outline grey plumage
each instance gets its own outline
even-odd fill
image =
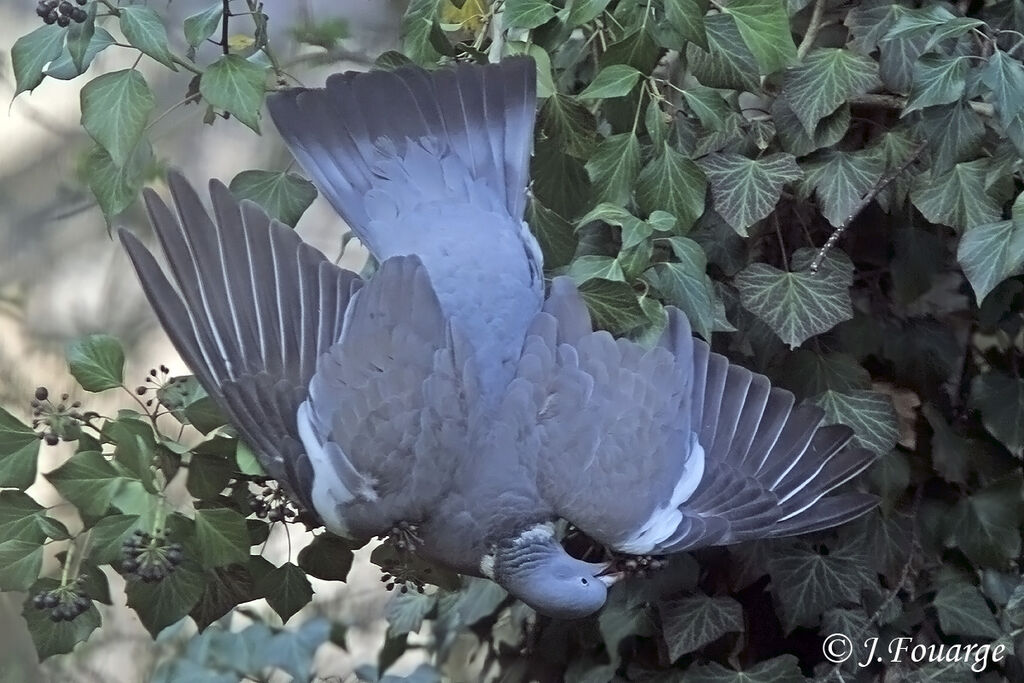
[[[592,329],[589,313],[571,279],[555,277],[544,300],[541,253],[522,220],[534,110],[533,62],[518,58],[498,65],[458,67],[429,74],[417,69],[333,76],[325,89],[292,91],[270,98],[276,126],[319,187],[382,264],[369,283],[338,267],[249,202],[237,203],[220,183],[211,184],[215,220],[180,176],[169,177],[178,218],[150,191],[145,198],[168,263],[170,278],[137,239],[123,231],[121,237],[161,322],[187,363],[276,478],[333,532],[361,540],[386,534],[403,522],[415,528],[415,553],[464,573],[488,576],[537,609],[561,618],[584,616],[599,608],[606,596],[605,567],[571,558],[554,537],[551,522],[563,517],[612,550],[636,554],[661,553],[820,530],[845,522],[872,507],[874,498],[857,492],[828,495],[872,463],[872,454],[849,445],[849,428],[821,425],[823,413],[718,354],[693,335],[684,314],[669,307],[669,323],[658,344],[649,349]]]

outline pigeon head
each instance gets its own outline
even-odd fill
[[[493,556],[493,566],[489,568],[494,580],[516,597],[539,612],[553,618],[572,619],[585,617],[599,610],[607,599],[608,577],[600,576],[607,564],[584,562],[569,555],[556,540],[550,528],[544,525],[530,528],[517,537],[499,545]]]

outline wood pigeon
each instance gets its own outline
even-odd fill
[[[535,107],[535,65],[527,58],[513,58],[494,65],[463,65],[431,72],[415,68],[334,75],[323,89],[296,89],[272,96],[269,105],[276,127],[320,189],[382,265],[368,281],[340,268],[250,202],[236,202],[222,184],[211,183],[212,219],[189,184],[173,173],[169,181],[177,216],[150,190],[145,203],[170,267],[166,274],[133,234],[119,233],[150,301],[181,355],[276,479],[333,533],[359,540],[401,533],[415,554],[464,574],[489,577],[542,613],[561,618],[583,617],[601,608],[614,577],[607,563],[583,562],[563,551],[552,524],[563,518],[614,552],[637,555],[660,554],[819,530],[846,522],[872,508],[876,499],[863,493],[828,494],[872,463],[872,453],[847,445],[853,432],[845,426],[823,426],[820,408],[794,405],[794,396],[716,353],[692,334],[685,315],[669,307],[669,326],[653,349],[594,330],[586,307],[571,280],[558,276],[544,294],[541,252],[523,220]]]

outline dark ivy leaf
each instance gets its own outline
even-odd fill
[[[801,671],[797,657],[789,653],[759,663],[742,670],[729,669],[715,662],[690,667],[686,673],[686,681],[694,683],[805,683],[806,680]]]
[[[785,67],[796,58],[796,47],[793,41],[790,27],[789,18],[781,0],[730,0],[729,4],[721,6],[721,11],[733,19],[743,40],[756,60],[762,75],[769,75]]]
[[[199,566],[187,557],[169,575],[157,582],[147,583],[137,579],[129,581],[126,589],[128,606],[134,609],[143,625],[154,639],[166,627],[178,621],[191,611],[203,594],[206,581],[206,577]]]
[[[92,191],[102,212],[108,221],[128,208],[136,198],[142,186],[152,160],[152,148],[148,140],[143,136],[134,148],[128,162],[122,166],[118,166],[107,151],[97,144],[85,154],[80,173]]]
[[[85,612],[71,621],[51,621],[49,610],[40,610],[32,604],[32,595],[25,599],[22,615],[27,623],[38,657],[42,660],[55,655],[69,653],[80,643],[85,642],[93,631],[101,625],[101,617],[95,605],[91,605]],[[52,590],[57,587],[57,581],[46,583],[39,582],[40,589]]]
[[[619,205],[624,205],[630,201],[634,184],[640,171],[640,151],[638,139],[634,133],[624,133],[611,136],[599,142],[591,158],[586,164],[586,168],[594,187],[597,200]]]
[[[118,168],[126,165],[143,134],[149,117],[155,105],[155,98],[141,72],[136,69],[127,69],[101,75],[90,81],[81,91],[81,124],[99,145],[103,147]]]
[[[29,34],[19,37],[11,49],[11,59],[16,83],[15,96],[23,92],[32,90],[42,82],[44,76],[43,71],[46,65],[60,56],[67,31],[55,25],[42,25]]]
[[[1000,636],[1001,632],[991,611],[977,587],[963,582],[958,582],[942,586],[936,594],[932,604],[937,614],[942,631],[946,636],[977,637],[993,639]]]
[[[506,25],[511,28],[532,29],[542,25],[555,16],[555,9],[548,0],[506,0],[504,7],[504,20]]]
[[[703,85],[714,88],[737,89],[754,92],[758,90],[758,66],[754,56],[745,43],[733,18],[723,14],[709,14],[704,19],[707,41],[707,49],[696,43],[689,43],[686,48],[686,57],[695,78]]]
[[[205,69],[200,79],[199,88],[200,93],[211,106],[230,113],[256,133],[260,132],[260,111],[265,97],[267,68],[235,54],[228,54],[221,57]]]
[[[624,333],[646,322],[646,315],[639,303],[636,295],[631,286],[624,282],[601,279],[591,279],[579,286],[579,290],[590,311],[595,327],[608,330],[614,333]]]
[[[298,567],[309,575],[327,581],[346,581],[353,562],[353,550],[357,549],[359,545],[329,533],[322,533],[314,538],[312,542],[299,552],[297,560]]]
[[[854,430],[854,442],[880,456],[889,452],[895,445],[899,433],[896,413],[889,395],[884,393],[866,390],[844,391],[844,392],[828,390],[814,400],[826,413],[825,424],[845,424]]]
[[[256,594],[265,597],[270,605],[283,621],[287,622],[292,616],[311,601],[313,594],[313,590],[304,571],[293,563],[288,562],[258,578],[255,587]]]
[[[219,1],[211,4],[205,9],[186,18],[183,25],[186,41],[191,48],[195,49],[214,34],[220,24],[223,14],[224,3]]]
[[[691,597],[679,598],[659,605],[659,612],[663,629],[663,637],[668,649],[669,659],[674,662],[684,655],[699,649],[728,633],[740,632],[744,631],[743,609],[739,602],[729,596],[719,596],[713,597],[702,594],[698,594]]]
[[[204,567],[218,567],[236,563],[244,563],[248,560],[250,544],[244,516],[228,508],[197,509],[195,519],[196,547],[200,554],[200,558]]]
[[[293,227],[317,197],[317,191],[314,185],[306,179],[291,173],[254,170],[241,172],[233,178],[230,184],[230,190],[239,200],[250,200],[258,204],[273,218]]]
[[[982,566],[1002,567],[1021,553],[1021,484],[1019,478],[1015,476],[977,491],[958,502],[952,516],[957,547],[972,561]]]
[[[814,135],[820,121],[834,112],[853,96],[860,95],[880,86],[877,63],[848,49],[830,48],[819,48],[809,53],[801,65],[786,72],[784,79],[784,92],[790,107],[803,125],[807,135]]]
[[[974,377],[971,384],[971,406],[980,411],[984,427],[1012,453],[1018,457],[1024,457],[1024,379],[1011,377],[994,371]]]
[[[716,153],[703,158],[699,163],[707,176],[715,203],[715,210],[742,236],[746,236],[748,228],[771,213],[780,198],[784,184],[800,179],[803,174],[792,155],[780,153],[754,159],[736,153]]]
[[[154,10],[148,7],[137,5],[120,7],[119,21],[121,30],[128,42],[142,52],[173,71],[178,71],[168,45],[168,36],[162,19]]]
[[[31,428],[23,424],[0,406],[0,487],[14,487],[20,489],[27,489],[35,479],[37,460],[40,442],[39,437]]]
[[[665,142],[661,149],[641,171],[637,179],[636,198],[639,208],[647,214],[660,209],[676,217],[676,230],[682,233],[688,232],[698,218],[704,213],[707,182],[701,169],[691,160]]]
[[[785,629],[788,633],[798,626],[813,626],[827,609],[846,603],[859,603],[861,587],[876,581],[867,565],[867,560],[857,546],[844,546],[825,554],[821,554],[802,544],[789,548],[779,548],[777,552],[769,561],[769,570],[772,580],[772,587]]]
[[[17,539],[0,542],[0,591],[27,591],[37,580],[42,566],[43,554],[43,542],[33,542]]]
[[[78,339],[69,346],[66,355],[71,373],[85,391],[98,392],[121,386],[123,381],[124,353],[120,343],[116,338],[108,335],[97,334]]]
[[[105,512],[125,480],[118,473],[101,453],[88,451],[76,454],[55,470],[44,475],[64,498],[76,506],[82,514],[92,517],[98,517]]]

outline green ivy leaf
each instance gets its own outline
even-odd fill
[[[85,515],[92,517],[99,517],[107,510],[124,481],[110,463],[98,452],[86,451],[77,453],[57,469],[45,474],[46,478],[64,498],[73,504]]]
[[[168,38],[165,26],[159,15],[153,10],[144,6],[133,5],[120,8],[120,28],[125,37],[131,45],[173,71],[178,71],[168,46]]]
[[[659,604],[659,612],[663,629],[663,637],[668,649],[669,659],[674,662],[684,655],[699,649],[728,633],[744,631],[743,609],[739,602],[728,596],[711,597],[703,594],[698,594],[691,597],[682,598]]]
[[[69,653],[79,644],[87,640],[90,635],[101,623],[101,616],[94,605],[73,620],[56,622],[51,620],[49,611],[37,609],[32,603],[32,595],[26,598],[22,612],[32,638],[38,657],[43,660],[54,655]],[[40,590],[51,590],[59,585],[55,580],[39,581],[36,587]]]
[[[621,233],[622,249],[628,249],[634,247],[650,237],[654,230],[654,226],[649,222],[637,218],[619,205],[603,202],[595,207],[577,222],[577,229],[581,229],[592,222],[599,221],[620,227]]]
[[[932,604],[936,611],[943,633],[947,636],[998,638],[1002,633],[992,613],[980,591],[972,585],[962,581],[942,586],[936,594]]]
[[[155,98],[141,72],[135,69],[127,69],[99,76],[88,83],[81,91],[81,123],[94,140],[105,149],[116,166],[121,167],[125,165],[145,130],[146,124],[155,105]]]
[[[124,353],[120,343],[116,338],[108,335],[97,334],[78,339],[69,346],[66,354],[71,373],[82,388],[90,392],[98,392],[121,386],[123,381]]]
[[[104,50],[117,42],[109,32],[101,27],[97,27],[90,39],[85,51],[81,58],[82,66],[78,67],[66,46],[62,51],[59,57],[49,63],[45,68],[44,72],[47,77],[55,78],[61,80],[70,80],[78,77],[87,71],[95,57]]]
[[[248,560],[250,544],[245,519],[237,512],[228,508],[196,510],[195,522],[196,546],[204,567],[218,567],[236,563],[244,563]]]
[[[771,108],[772,117],[779,140],[784,150],[796,156],[803,156],[823,147],[832,146],[844,137],[850,125],[851,115],[849,105],[843,104],[835,111],[818,122],[813,135],[808,135],[803,125],[784,96],[780,95],[774,101]]]
[[[825,424],[845,424],[854,430],[854,442],[863,447],[881,456],[892,450],[899,436],[897,418],[891,399],[886,394],[869,390],[841,391],[828,390],[813,401],[825,410]]]
[[[102,212],[108,220],[128,208],[136,198],[142,186],[152,159],[152,148],[148,140],[142,138],[136,146],[126,164],[122,166],[117,165],[106,150],[98,145],[91,148],[85,157],[81,172],[96,198]]]
[[[641,210],[647,213],[662,210],[676,217],[676,229],[681,232],[687,232],[704,212],[707,181],[703,172],[695,163],[671,147],[668,143],[664,143],[660,152],[639,173],[636,186],[636,200]]]
[[[907,103],[901,115],[905,116],[911,112],[925,107],[952,103],[960,99],[963,95],[966,84],[966,77],[969,60],[963,56],[952,57],[937,55],[925,55],[914,64],[913,82]]]
[[[78,70],[84,72],[86,67],[87,52],[95,32],[95,4],[86,8],[87,18],[82,22],[74,22],[67,30],[67,37],[65,43],[65,49],[70,57],[73,65]]]
[[[734,111],[723,98],[720,90],[699,85],[684,89],[682,95],[692,112],[706,129],[714,131],[721,131],[729,129]]]
[[[709,50],[708,38],[704,27],[705,21],[705,11],[696,0],[666,0],[665,5],[665,17],[668,25],[686,41],[696,44],[705,51]]]
[[[1018,60],[997,49],[981,72],[981,80],[992,92],[996,110],[1000,122],[1005,128],[1024,108],[1024,65]]]
[[[870,374],[860,365],[854,357],[844,353],[832,353],[824,354],[804,349],[799,349],[787,354],[776,381],[778,385],[788,389],[799,397],[806,398],[831,390],[843,392],[865,389],[871,385]]]
[[[951,515],[956,546],[973,562],[981,566],[1002,568],[1018,556],[1021,550],[1021,486],[1018,478],[1013,477],[976,491],[958,502]]]
[[[313,591],[305,573],[296,565],[288,562],[259,578],[256,583],[255,589],[258,594],[266,598],[270,605],[285,623],[312,599]]]
[[[689,43],[686,48],[687,61],[696,79],[703,85],[715,88],[737,89],[754,92],[758,90],[758,65],[754,56],[746,45],[733,18],[724,14],[711,14],[704,18],[707,41],[707,49],[696,43]]]
[[[299,552],[297,560],[298,566],[309,575],[327,581],[346,581],[353,562],[353,550],[359,546],[347,540],[329,533],[324,533],[315,537],[312,542]]]
[[[624,205],[629,202],[634,184],[640,171],[640,151],[638,139],[634,133],[623,133],[608,137],[598,144],[591,158],[586,164],[586,169],[590,177],[599,200],[615,204]]]
[[[983,158],[972,161],[958,163],[950,170],[940,175],[926,174],[917,177],[911,195],[912,202],[930,222],[947,225],[960,230],[999,221],[1002,214],[1000,205],[985,189],[985,173],[988,167],[988,160]]]
[[[627,283],[602,279],[592,279],[579,286],[579,290],[590,311],[595,327],[618,333],[626,332],[646,322],[646,316],[632,288]]]
[[[20,540],[32,543],[42,543],[46,538],[45,532],[38,520],[45,515],[45,510],[33,499],[25,493],[15,490],[0,491],[0,542],[5,542],[9,540]]]
[[[577,96],[581,99],[604,99],[624,96],[630,93],[643,76],[640,71],[626,64],[613,64],[602,69],[588,86]]]
[[[594,145],[596,132],[596,122],[593,114],[574,98],[558,93],[554,93],[542,103],[538,122],[540,130],[554,143],[558,145],[569,154],[582,158],[588,158]]]
[[[504,22],[509,28],[532,29],[546,23],[555,16],[555,8],[546,0],[506,0],[504,7]]]
[[[0,487],[13,487],[26,490],[35,479],[40,440],[35,431],[22,423],[0,406]]]
[[[16,539],[0,542],[0,591],[27,591],[36,581],[42,566],[43,552],[43,546],[41,542],[32,542]]]
[[[317,197],[317,190],[311,182],[297,175],[285,172],[275,172],[255,170],[241,172],[232,179],[229,190],[240,200],[251,200],[258,204],[272,217],[293,228],[303,214]]]
[[[868,567],[866,558],[852,547],[842,547],[824,555],[802,545],[780,551],[769,559],[769,571],[772,581],[772,589],[787,633],[799,626],[814,626],[823,612],[844,602],[859,603],[861,587],[873,584],[877,581]]]
[[[902,37],[916,37],[930,34],[937,28],[958,18],[942,5],[932,5],[916,9],[905,8],[895,17],[891,27],[881,40],[886,41]]]
[[[253,63],[234,53],[223,56],[207,67],[200,79],[199,88],[200,93],[213,107],[229,112],[255,132],[259,134],[260,111],[265,97],[266,67]]]
[[[807,135],[814,135],[818,122],[834,112],[853,96],[863,94],[880,86],[877,63],[873,60],[847,49],[833,48],[819,48],[809,53],[801,65],[787,71],[784,77],[784,92],[790,107],[801,122]]]
[[[861,198],[869,193],[881,179],[885,170],[883,158],[872,150],[863,150],[855,152],[828,150],[802,166],[805,175],[801,184],[807,195],[812,191],[816,194],[822,214],[834,227],[848,223],[861,203]]]
[[[913,123],[913,129],[917,137],[924,142],[931,158],[931,170],[933,174],[949,171],[957,162],[973,159],[985,133],[985,126],[982,118],[967,102],[959,101],[952,104],[927,108],[921,112],[920,119]]]
[[[1014,219],[979,225],[967,229],[960,241],[957,252],[957,259],[974,290],[979,305],[996,286],[1008,278],[1024,273],[1024,221]]]
[[[611,0],[573,0],[567,10],[561,10],[565,14],[564,21],[567,28],[574,28],[588,23],[600,16]]]
[[[994,371],[975,377],[971,383],[970,404],[975,409],[980,411],[983,423],[987,431],[1000,441],[1009,451],[1018,457],[1024,456],[1024,379],[1011,377]]]
[[[715,153],[699,161],[710,184],[716,211],[742,236],[747,236],[747,228],[770,214],[779,200],[784,185],[800,178],[802,173],[793,156],[788,154],[775,154],[755,159],[732,153]]]
[[[791,348],[798,346],[811,337],[829,330],[839,323],[854,317],[849,292],[853,276],[853,265],[845,255],[833,249],[816,275],[804,270],[786,272],[764,263],[754,263],[736,275],[735,280],[743,306],[769,326]],[[808,249],[797,251],[805,256],[813,255],[814,251]]]
[[[788,16],[781,0],[731,0],[728,4],[721,7],[723,13],[733,18],[744,41],[756,60],[763,75],[771,74],[785,67],[796,58],[796,47],[792,39]]]
[[[90,528],[89,560],[98,565],[116,563],[122,558],[122,544],[133,534],[135,529],[140,528],[140,517],[136,515],[107,515]]]
[[[55,25],[43,25],[26,35],[20,37],[11,48],[11,59],[16,82],[15,97],[22,92],[31,91],[42,82],[46,65],[60,56],[67,31]]]
[[[714,662],[703,665],[692,666],[686,670],[687,681],[694,683],[804,683],[806,680],[801,671],[797,657],[793,655],[787,654],[772,659],[760,662],[746,669],[740,670],[732,670]]]
[[[565,273],[579,285],[590,280],[599,278],[616,281],[625,282],[625,276],[617,258],[597,255],[585,255],[573,260]]]
[[[321,617],[304,622],[294,631],[282,630],[272,636],[262,654],[267,662],[291,675],[293,681],[306,681],[311,680],[313,661],[316,650],[327,641],[331,633],[331,622]]]
[[[534,155],[531,164],[531,176],[536,197],[548,208],[560,216],[573,219],[588,206],[593,193],[591,184],[583,162],[567,153],[565,149],[553,140],[538,140],[535,145]]]
[[[538,200],[534,198],[527,207],[527,221],[539,243],[544,257],[544,263],[547,268],[559,268],[568,264],[574,256],[577,243],[572,224],[546,207]]]
[[[401,20],[402,52],[416,63],[424,66],[436,64],[441,55],[435,47],[433,38],[436,32],[441,30],[438,24],[440,16],[441,3],[436,0],[411,0]]]
[[[186,18],[183,25],[186,42],[194,50],[214,34],[220,24],[223,14],[223,2],[215,2],[205,9]]]
[[[389,637],[395,637],[410,633],[415,633],[420,630],[424,618],[433,610],[437,603],[437,594],[424,594],[414,590],[403,594],[396,595],[394,599],[389,602],[386,613]]]
[[[160,581],[152,583],[147,583],[140,580],[129,580],[126,590],[128,606],[134,609],[143,625],[154,639],[163,629],[185,617],[199,600],[203,593],[206,581],[201,569],[188,556],[170,574]]]
[[[692,240],[680,237],[672,237],[669,242],[679,262],[660,262],[653,265],[642,276],[661,296],[668,303],[675,306],[684,312],[694,330],[704,338],[710,340],[714,324],[714,304],[715,298],[710,279],[706,274],[706,257],[702,247]]]

